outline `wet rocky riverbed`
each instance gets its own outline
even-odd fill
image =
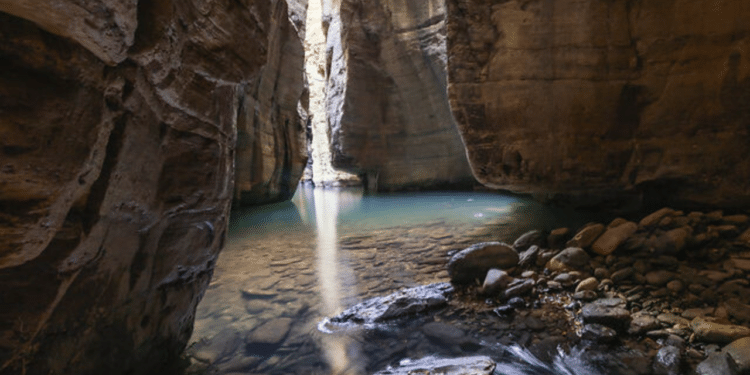
[[[188,351],[192,363],[189,374],[348,374],[397,373],[399,363],[420,367],[420,358],[488,358],[495,362],[494,374],[692,374],[738,374],[750,349],[742,340],[750,323],[749,305],[750,239],[747,216],[718,213],[687,213],[664,210],[636,222],[622,219],[584,226],[585,217],[561,218],[527,202],[513,201],[488,201],[459,214],[472,219],[401,220],[398,216],[373,223],[363,220],[340,220],[347,215],[337,211],[334,258],[320,252],[321,234],[312,229],[326,219],[317,214],[315,226],[303,210],[275,209],[246,232],[234,232],[220,260],[211,285],[198,309],[193,342]],[[393,292],[445,285],[444,300],[417,301],[414,308]],[[478,266],[454,265],[472,245],[475,252],[491,247],[491,258],[479,258]],[[357,318],[350,308],[369,303],[389,313],[382,319]],[[283,220],[283,231],[272,228],[276,215],[292,215],[292,223]],[[517,255],[513,262],[496,258],[508,255],[508,248]],[[396,307],[383,309],[388,300],[396,302]],[[407,314],[397,313],[405,306]]]

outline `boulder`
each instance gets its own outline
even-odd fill
[[[497,242],[488,242],[473,245],[455,254],[450,260],[447,267],[452,283],[457,285],[473,283],[476,280],[484,280],[487,272],[492,268],[503,269],[511,268],[518,265],[519,257],[518,253],[511,247],[505,244]]]
[[[726,353],[722,352],[712,352],[701,362],[700,362],[696,368],[696,375],[739,375],[730,368],[729,359]]]
[[[334,323],[340,323],[351,322],[359,324],[370,324],[389,320],[427,311],[431,309],[445,305],[448,301],[449,296],[453,291],[453,287],[448,283],[438,283],[404,289],[384,297],[374,297],[351,307],[329,320]]]
[[[597,254],[606,256],[611,254],[623,243],[636,232],[637,228],[636,224],[632,222],[628,222],[616,227],[608,229],[596,240],[592,246],[592,250]]]

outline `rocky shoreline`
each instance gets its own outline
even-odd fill
[[[515,332],[503,344],[541,348],[567,348],[581,345],[611,354],[621,374],[662,374],[737,375],[750,373],[750,232],[750,218],[746,215],[725,215],[720,211],[690,213],[664,208],[634,222],[619,218],[608,224],[590,223],[575,231],[561,227],[549,232],[531,231],[518,238],[512,245],[496,242],[479,243],[452,254],[447,267],[453,289],[445,283],[419,287],[364,302],[333,318],[333,322],[372,322],[398,318],[456,301],[476,314],[493,313],[497,318],[494,324]],[[430,301],[420,300],[419,290],[430,296]],[[390,367],[388,374],[406,373]],[[483,372],[469,373],[491,374],[485,365]],[[543,360],[545,350],[536,350]],[[382,314],[374,317],[372,307]]]

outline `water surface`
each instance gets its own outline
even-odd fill
[[[551,229],[563,226],[575,228],[592,218],[571,211],[549,208],[527,199],[484,192],[432,192],[368,195],[357,189],[316,189],[302,184],[292,201],[235,211],[231,220],[227,244],[218,261],[212,282],[199,307],[190,352],[200,359],[193,368],[209,367],[207,373],[312,374],[360,374],[371,373],[403,359],[431,355],[454,356],[480,354],[502,357],[509,345],[541,339],[536,336],[521,337],[497,317],[454,306],[396,324],[358,332],[337,333],[319,329],[321,321],[366,298],[388,294],[402,288],[449,280],[445,265],[451,254],[472,244],[489,240],[510,242],[529,229]]]

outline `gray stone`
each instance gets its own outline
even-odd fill
[[[581,332],[581,338],[584,340],[593,341],[601,343],[610,343],[616,341],[618,337],[617,332],[613,329],[603,325],[599,324],[591,323],[593,324],[586,324],[583,328]]]
[[[654,271],[648,272],[645,276],[646,282],[651,285],[658,286],[662,286],[666,284],[674,278],[675,274],[672,272],[664,270]]]
[[[729,363],[729,359],[726,353],[720,352],[713,352],[708,355],[706,359],[699,363],[696,369],[696,375],[735,375],[737,374],[731,370]]]
[[[682,364],[682,357],[681,350],[674,346],[666,346],[659,349],[655,357],[653,365],[654,375],[678,375],[682,374],[681,368]]]
[[[492,268],[505,269],[517,266],[519,259],[518,253],[511,247],[505,244],[497,242],[486,242],[471,246],[459,252],[452,257],[448,264],[448,270],[452,283],[457,284],[468,284],[474,282],[475,279],[483,280],[487,272]]]
[[[630,313],[626,308],[626,302],[618,298],[609,298],[594,301],[583,306],[582,311],[582,315],[584,323],[595,323],[604,325],[615,329],[619,331],[624,331],[628,326],[631,320]]]
[[[712,343],[726,344],[745,337],[750,337],[750,328],[742,326],[727,324],[721,324],[716,322],[712,319],[707,317],[696,317],[690,324],[697,339],[701,341]]]
[[[370,324],[426,311],[447,304],[448,296],[454,291],[450,283],[436,283],[402,290],[383,297],[375,297],[353,306],[331,319],[333,323],[349,322]]]
[[[690,325],[690,321],[680,316],[674,314],[668,313],[659,314],[656,318],[659,322],[672,326],[675,325],[681,325],[686,326]]]
[[[598,294],[594,291],[590,290],[583,290],[585,291],[580,291],[576,292],[572,295],[573,299],[583,301],[590,301],[594,300],[598,298]]]
[[[373,374],[376,375],[406,375],[425,374],[458,375],[491,375],[495,369],[496,365],[494,361],[488,357],[484,356],[476,356],[474,357],[469,357],[450,359],[444,359],[433,357],[428,357],[417,360],[402,360],[400,364],[395,368],[390,366],[386,369]]]
[[[745,374],[750,373],[750,336],[736,340],[725,347],[722,350],[727,356],[729,360],[729,364],[732,370],[739,374]]]
[[[577,270],[587,266],[590,259],[590,257],[582,248],[576,247],[570,247],[551,258],[545,267],[551,271],[562,271]]]
[[[519,254],[519,266],[529,266],[535,264],[538,255],[541,250],[538,246],[532,245],[527,249]]]
[[[526,250],[533,245],[540,246],[544,246],[545,235],[542,231],[538,230],[532,230],[522,235],[514,242],[512,246],[516,251],[521,252]]]
[[[590,247],[605,230],[606,229],[604,225],[599,223],[589,225],[580,230],[567,244],[568,247],[575,247],[586,248]]]
[[[592,250],[596,253],[604,256],[611,254],[624,242],[632,235],[635,233],[638,227],[634,222],[627,222],[616,227],[608,229],[593,243]]]
[[[264,323],[248,334],[247,340],[249,343],[261,345],[279,345],[286,337],[291,327],[293,322],[291,318],[277,318]]]
[[[637,335],[643,334],[649,331],[655,330],[661,327],[661,325],[657,319],[653,316],[639,313],[633,316],[629,326],[628,333],[632,334]]]
[[[422,326],[421,331],[429,338],[441,343],[449,345],[459,345],[468,341],[468,339],[464,331],[452,325],[441,322],[430,322]]]
[[[487,272],[481,291],[486,294],[493,294],[506,288],[506,287],[515,279],[506,272],[502,270],[492,269]]]
[[[511,285],[506,289],[504,294],[506,298],[520,297],[529,293],[533,288],[535,284],[534,279],[528,279],[521,281],[519,281],[523,279],[519,279],[519,280]]]

